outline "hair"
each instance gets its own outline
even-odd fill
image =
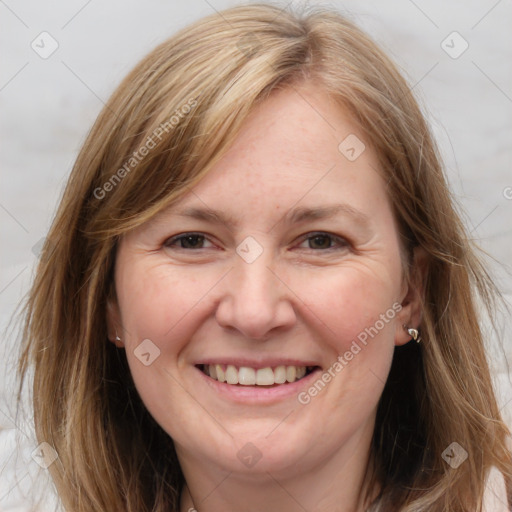
[[[478,313],[480,300],[492,312],[496,290],[474,249],[447,186],[440,158],[428,126],[411,90],[393,63],[370,38],[337,11],[318,7],[294,11],[266,4],[254,4],[232,8],[197,21],[154,49],[129,73],[101,111],[78,156],[44,246],[34,282],[26,302],[20,374],[20,390],[25,384],[29,367],[34,369],[32,389],[36,437],[53,445],[60,458],[49,469],[64,508],[74,512],[97,510],[140,512],[178,511],[183,478],[172,440],[148,413],[134,386],[124,352],[107,340],[106,304],[115,297],[113,278],[117,243],[121,236],[168,207],[203,178],[230,146],[250,112],[275,90],[311,82],[349,113],[377,155],[407,254],[419,246],[427,256],[421,326],[422,343],[396,347],[390,373],[379,403],[371,449],[373,464],[368,478],[380,484],[379,512],[473,512],[481,510],[486,479],[493,465],[505,476],[511,502],[512,461],[506,441],[510,433],[501,416],[492,385]],[[468,459],[455,470],[440,455],[454,441],[467,451]],[[412,258],[405,256],[405,275],[412,267]]]

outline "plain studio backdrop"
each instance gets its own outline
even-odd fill
[[[27,292],[36,265],[40,244],[48,229],[64,185],[83,140],[104,103],[126,73],[154,46],[196,19],[242,2],[222,0],[153,0],[146,2],[131,0],[56,0],[44,2],[33,0],[0,0],[2,64],[0,71],[1,145],[0,230],[1,238],[0,305],[1,332],[0,367],[0,512],[50,510],[33,504],[40,490],[52,502],[52,487],[44,484],[47,475],[32,456],[36,447],[29,421],[15,414],[15,368],[19,337],[16,327],[7,330],[15,307]],[[441,149],[452,190],[464,211],[469,233],[487,253],[488,266],[509,303],[512,296],[510,265],[512,258],[512,66],[512,4],[509,0],[431,1],[422,0],[308,2],[338,8],[374,37],[398,64],[423,106]],[[504,313],[499,322],[505,353],[490,335],[489,346],[499,399],[508,422],[511,418],[512,394],[505,355],[512,356],[511,319]]]

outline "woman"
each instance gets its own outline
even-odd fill
[[[475,290],[491,309],[494,289],[454,209],[433,140],[412,94],[392,63],[369,38],[336,12],[317,9],[301,15],[260,4],[230,9],[195,23],[155,49],[128,75],[99,116],[77,160],[50,234],[28,304],[21,374],[34,364],[34,406],[37,437],[54,448],[59,458],[49,468],[66,511],[298,510],[325,511],[481,511],[488,474],[493,466],[510,482],[512,465],[506,441],[509,435],[494,398],[478,320]]]

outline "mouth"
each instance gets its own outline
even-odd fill
[[[245,366],[240,366],[221,364],[199,364],[195,366],[208,377],[218,382],[240,387],[245,386],[252,386],[264,388],[271,388],[285,386],[292,384],[305,378],[312,373],[321,368],[318,366],[303,366],[287,365],[269,366],[262,368],[256,368]]]

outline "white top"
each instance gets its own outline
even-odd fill
[[[503,476],[495,466],[490,471],[484,495],[483,512],[511,512],[512,509],[508,506],[505,480]],[[379,512],[380,508],[378,503],[376,503],[367,510],[367,512]]]
[[[490,472],[484,497],[484,503],[483,512],[510,512],[510,509],[507,503],[507,497],[505,480],[503,476],[496,467],[493,467]]]

